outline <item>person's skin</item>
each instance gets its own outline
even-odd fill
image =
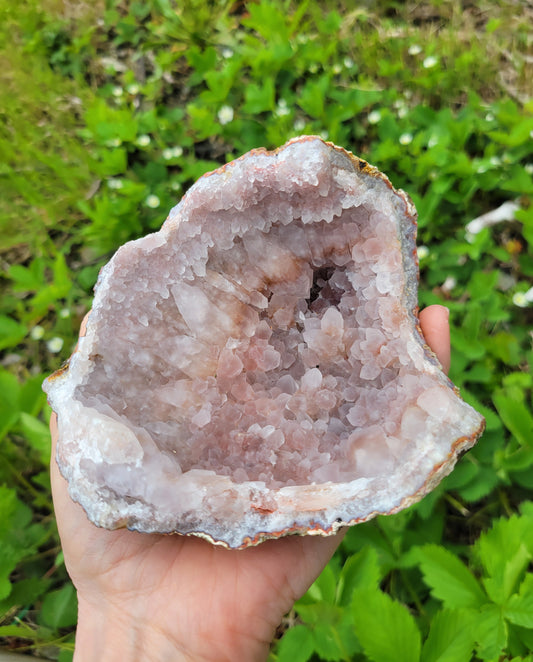
[[[55,511],[67,569],[77,590],[79,611],[74,662],[254,662],[266,659],[275,630],[282,618],[315,580],[342,540],[343,532],[330,537],[296,536],[265,542],[257,547],[239,551],[227,550],[195,537],[140,534],[126,530],[109,531],[98,528],[88,521],[82,508],[71,500],[55,459],[57,421],[54,414],[51,419],[52,441],[51,479]],[[420,313],[420,324],[425,338],[447,371],[450,361],[448,310],[441,306],[431,306]]]

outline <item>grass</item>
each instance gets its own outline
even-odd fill
[[[70,354],[99,269],[120,244],[159,227],[169,209],[199,175],[257,146],[275,147],[301,132],[322,135],[368,159],[411,195],[419,210],[420,304],[445,303],[451,310],[453,354],[452,377],[464,396],[487,417],[487,431],[478,445],[436,491],[412,510],[354,528],[321,578],[286,620],[292,626],[272,650],[272,660],[387,659],[360,630],[355,596],[375,604],[395,623],[403,623],[423,661],[437,659],[438,632],[457,640],[459,614],[472,624],[473,640],[464,640],[448,660],[529,659],[533,611],[525,596],[531,577],[519,558],[533,558],[531,543],[513,546],[516,534],[530,523],[529,491],[533,485],[532,349],[533,193],[532,7],[529,3],[510,0],[470,3],[451,0],[367,3],[318,2],[165,0],[86,2],[8,0],[0,10],[0,153],[0,468],[0,614],[0,645],[67,661],[72,655],[75,597],[65,571],[53,519],[48,474],[48,410],[39,383]],[[509,219],[471,233],[465,229],[469,221],[512,200],[520,207]],[[503,555],[492,541],[503,531],[511,542]],[[449,590],[438,578],[460,576],[465,581]],[[380,633],[394,652],[399,648],[391,635]],[[367,630],[381,633],[379,622],[368,622]],[[465,607],[459,596],[470,590],[471,602]],[[512,587],[500,579],[515,572]],[[369,581],[362,579],[361,568],[370,569]]]

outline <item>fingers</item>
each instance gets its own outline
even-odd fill
[[[437,356],[445,372],[448,373],[450,366],[450,341],[449,318],[449,311],[445,306],[437,305],[431,305],[420,312],[419,317],[422,332],[427,343]]]

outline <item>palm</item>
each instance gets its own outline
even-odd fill
[[[151,627],[156,624],[159,633],[181,649],[187,648],[192,659],[221,660],[263,660],[275,629],[282,617],[318,575],[340,542],[341,535],[328,538],[294,537],[264,543],[258,547],[240,551],[228,551],[197,538],[140,534],[124,530],[110,531],[99,529],[88,522],[82,509],[69,498],[66,484],[53,460],[51,469],[55,508],[68,570],[81,598],[98,609],[101,604],[110,605],[122,613],[125,619]],[[449,342],[447,316],[437,307],[429,307],[421,317],[422,327],[428,341],[444,364],[448,364]],[[54,447],[57,434],[55,417],[52,423]]]

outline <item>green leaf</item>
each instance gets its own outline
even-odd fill
[[[267,111],[273,110],[275,105],[275,95],[274,84],[271,79],[267,79],[260,84],[255,84],[253,83],[247,86],[245,90],[245,103],[242,109],[245,112],[255,114]]]
[[[335,599],[337,581],[333,570],[330,563],[324,569],[319,576],[308,590],[308,595],[316,601],[323,601],[334,605]]]
[[[420,633],[414,619],[405,606],[395,601],[388,595],[372,588],[355,591],[352,604],[352,609],[357,637],[367,656],[375,662],[418,662],[420,655],[421,640]]]
[[[525,404],[518,399],[514,394],[510,395],[504,390],[500,389],[494,393],[492,399],[504,424],[514,435],[520,444],[527,446],[533,445],[533,417],[528,410]]]
[[[466,610],[451,610],[445,609],[436,613],[432,618],[429,633],[422,650],[421,662],[470,662],[475,641],[474,634],[470,624],[472,619]]]
[[[50,450],[51,448],[49,427],[37,418],[22,411],[20,417],[19,426],[22,433],[26,438],[34,449],[38,452],[43,464],[48,465],[50,461]]]
[[[448,608],[473,607],[480,607],[488,601],[478,582],[461,560],[451,552],[437,545],[427,545],[416,550],[425,583],[430,587],[432,595],[442,601]]]
[[[27,329],[24,325],[20,324],[10,317],[4,315],[0,315],[0,350],[7,348],[14,347],[24,338],[27,333]]]
[[[302,625],[296,625],[285,632],[277,648],[277,662],[307,662],[314,651],[314,641],[312,633],[310,629]]]
[[[533,630],[533,574],[528,573],[521,585],[519,594],[515,594],[511,596],[507,604],[504,608],[504,614],[507,619],[514,624],[520,626]]]
[[[72,626],[76,624],[77,620],[77,599],[76,592],[72,584],[69,582],[60,589],[48,593],[43,601],[41,615],[44,623],[49,626],[55,629]]]
[[[507,645],[508,635],[508,628],[503,616],[501,608],[496,605],[487,605],[477,614],[474,628],[475,634],[478,645],[478,655],[483,660],[496,660],[504,650]]]
[[[503,604],[509,597],[514,590],[522,573],[528,565],[532,557],[526,547],[522,543],[515,551],[515,553],[507,557],[499,564],[495,567],[491,576],[483,579],[484,586],[490,598],[497,604]]]
[[[356,589],[367,588],[378,588],[380,577],[380,571],[377,553],[374,548],[367,546],[355,555],[350,556],[343,566],[340,577],[338,590],[339,598],[338,600],[339,604],[344,606],[350,604],[353,593]]]

